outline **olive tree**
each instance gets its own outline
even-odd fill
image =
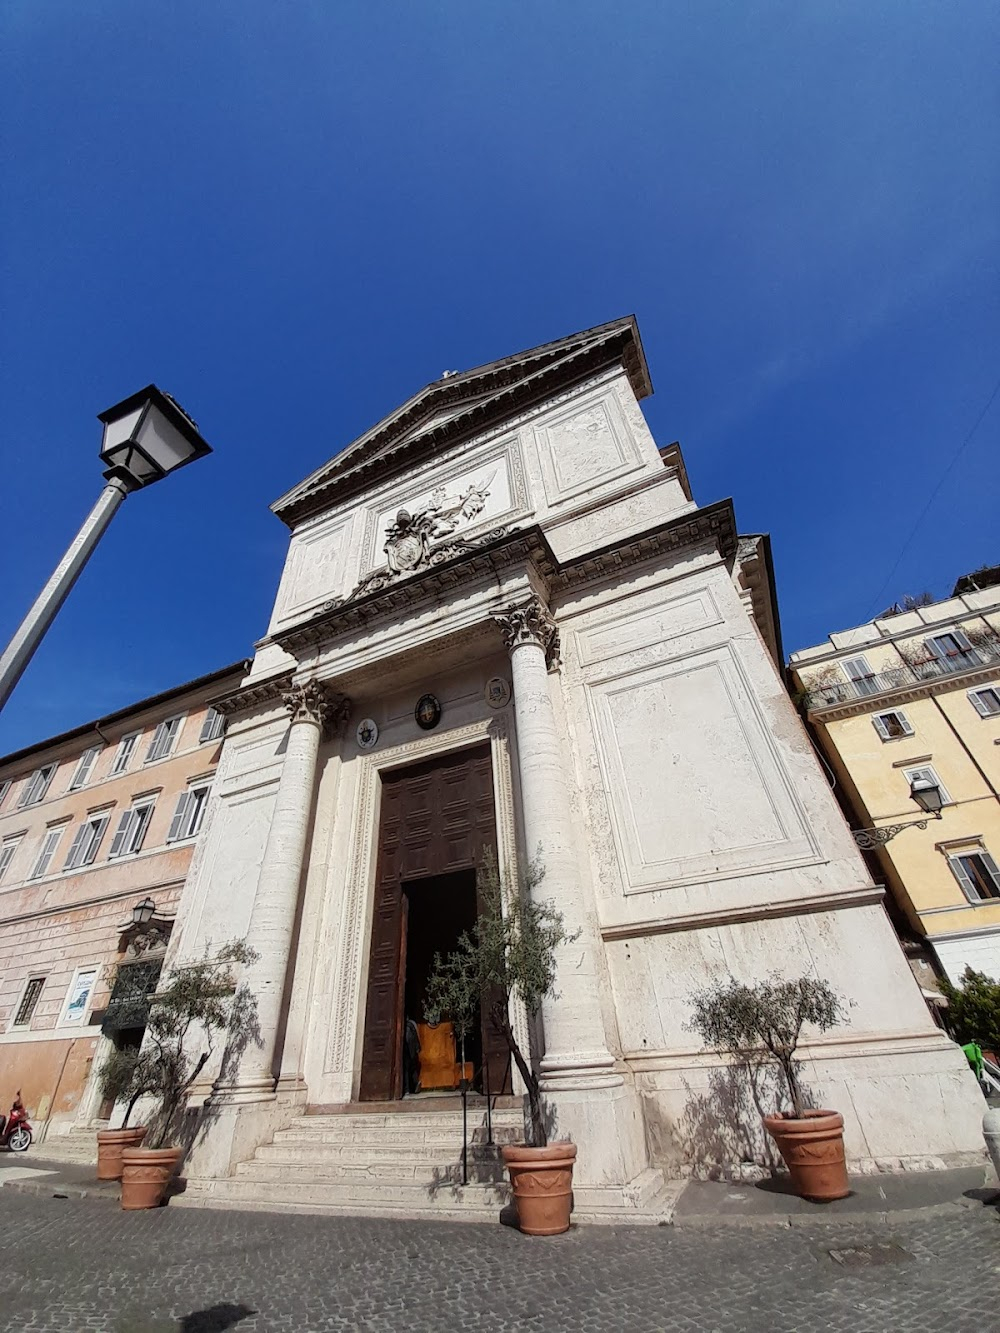
[[[571,940],[560,913],[550,904],[537,900],[536,891],[545,874],[537,855],[519,881],[505,882],[500,876],[495,857],[487,850],[477,877],[481,909],[472,930],[463,933],[453,951],[446,956],[436,955],[428,984],[426,1014],[428,1023],[451,1020],[460,1039],[469,1033],[478,1012],[483,1012],[505,1042],[528,1092],[532,1146],[546,1146],[547,1140],[537,1073],[530,1062],[530,1053],[522,1050],[509,1019],[508,999],[520,1000],[531,1019],[538,1015],[543,999],[553,991],[556,971],[555,954],[560,945]]]
[[[782,1072],[795,1118],[801,1118],[805,1107],[795,1056],[804,1026],[808,1024],[822,1032],[843,1021],[846,1015],[842,1002],[825,980],[806,976],[788,980],[774,976],[749,986],[730,977],[691,995],[692,1016],[688,1027],[699,1033],[706,1047],[722,1053],[731,1052],[750,1066],[772,1062]]]

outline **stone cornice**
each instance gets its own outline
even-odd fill
[[[808,707],[808,716],[811,722],[822,723],[875,713],[909,702],[958,689],[969,689],[996,679],[1000,671],[1000,662],[994,661],[966,671],[954,672],[923,681],[911,682],[895,688],[825,707]]]
[[[660,556],[709,542],[716,544],[722,558],[728,562],[735,556],[738,541],[732,500],[726,499],[647,530],[618,540],[605,547],[575,557],[561,565],[550,582],[553,592],[564,591],[656,556]]]
[[[314,475],[272,505],[272,510],[290,527],[401,470],[425,454],[437,453],[552,395],[560,387],[617,363],[623,366],[639,399],[652,392],[634,320],[625,320],[587,331],[580,335],[432,384]],[[410,434],[428,415],[472,394],[489,394],[483,402],[472,402],[456,416],[426,431]],[[539,367],[525,375],[525,367],[534,363]]]
[[[874,905],[882,902],[885,894],[884,886],[874,885],[847,891],[813,895],[704,912],[606,926],[601,929],[601,936],[605,941],[627,940],[648,936],[739,924],[758,920],[805,915]]]
[[[221,714],[228,717],[270,702],[280,702],[291,686],[293,672],[290,670],[277,676],[245,686],[234,692],[211,701],[211,707]]]
[[[736,553],[737,537],[732,501],[724,500],[559,564],[540,526],[536,525],[508,533],[457,556],[448,562],[423,568],[409,577],[372,592],[328,604],[309,619],[279,631],[261,643],[275,643],[293,655],[328,641],[342,632],[369,627],[373,619],[425,605],[429,600],[450,592],[460,584],[518,564],[531,564],[547,590],[567,591],[653,558],[707,543],[715,543],[723,559],[730,561]]]
[[[293,653],[323,642],[343,631],[367,626],[373,618],[421,605],[431,597],[450,591],[459,583],[519,562],[529,562],[547,579],[556,569],[556,560],[540,529],[533,527],[509,534],[477,547],[445,564],[427,567],[404,580],[338,604],[330,604],[307,621],[276,633],[270,641]]]

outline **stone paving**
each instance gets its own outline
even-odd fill
[[[412,1333],[442,1329],[579,1331],[778,1333],[984,1330],[998,1327],[1000,1304],[1000,1214],[974,1198],[945,1216],[878,1226],[806,1223],[779,1230],[582,1227],[561,1238],[535,1241],[498,1226],[171,1209],[126,1215],[104,1200],[46,1198],[0,1190],[0,1222],[5,1240],[0,1276],[0,1329],[14,1333],[253,1333],[320,1333],[327,1330],[382,1330]]]

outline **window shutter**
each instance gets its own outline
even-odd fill
[[[200,736],[200,744],[217,738],[223,733],[223,717],[213,708],[208,708],[203,723]]]
[[[105,815],[91,823],[92,833],[91,839],[86,849],[83,859],[83,865],[91,865],[95,860],[109,820],[109,816]]]
[[[980,852],[981,859],[986,869],[992,878],[997,889],[1000,890],[1000,871],[993,857],[985,851]]]
[[[64,869],[73,868],[82,862],[84,844],[90,829],[90,822],[85,820],[78,829],[74,837],[64,865]]]
[[[990,712],[987,700],[981,692],[969,691],[968,696],[973,706],[979,715],[983,717],[989,716]]]
[[[143,843],[153,811],[153,804],[136,807],[133,812],[135,819],[128,842],[127,851],[131,853],[136,853],[141,850]]]
[[[949,857],[949,864],[965,895],[970,902],[976,903],[980,901],[973,882],[958,857]]]
[[[165,724],[161,722],[157,727],[147,752],[146,763],[159,758],[165,726]]]
[[[844,666],[849,678],[853,680],[863,679],[871,674],[867,662],[862,658],[845,661]]]
[[[938,640],[934,638],[927,638],[924,642],[926,648],[931,655],[938,660],[947,660],[947,655],[946,650],[942,647]]]
[[[957,628],[951,631],[953,637],[958,648],[963,651],[970,651],[973,645],[963,631]]]
[[[183,837],[183,829],[192,794],[186,791],[181,793],[173,816],[167,838],[168,843]]]
[[[109,859],[121,855],[127,839],[135,811],[130,809],[122,812],[118,827],[114,835],[109,853]]]
[[[87,783],[100,747],[92,747],[81,755],[71,785],[71,790],[78,789]]]
[[[875,715],[872,719],[873,724],[879,735],[884,740],[889,739],[889,732],[883,716],[879,715]]]

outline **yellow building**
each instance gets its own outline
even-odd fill
[[[1000,977],[1000,574],[1000,568],[960,578],[950,599],[887,614],[861,626],[830,635],[826,643],[791,654],[792,687],[798,691],[847,811],[856,820],[856,841],[878,859],[880,872],[915,937],[927,940],[946,976],[958,983],[967,966]]]

